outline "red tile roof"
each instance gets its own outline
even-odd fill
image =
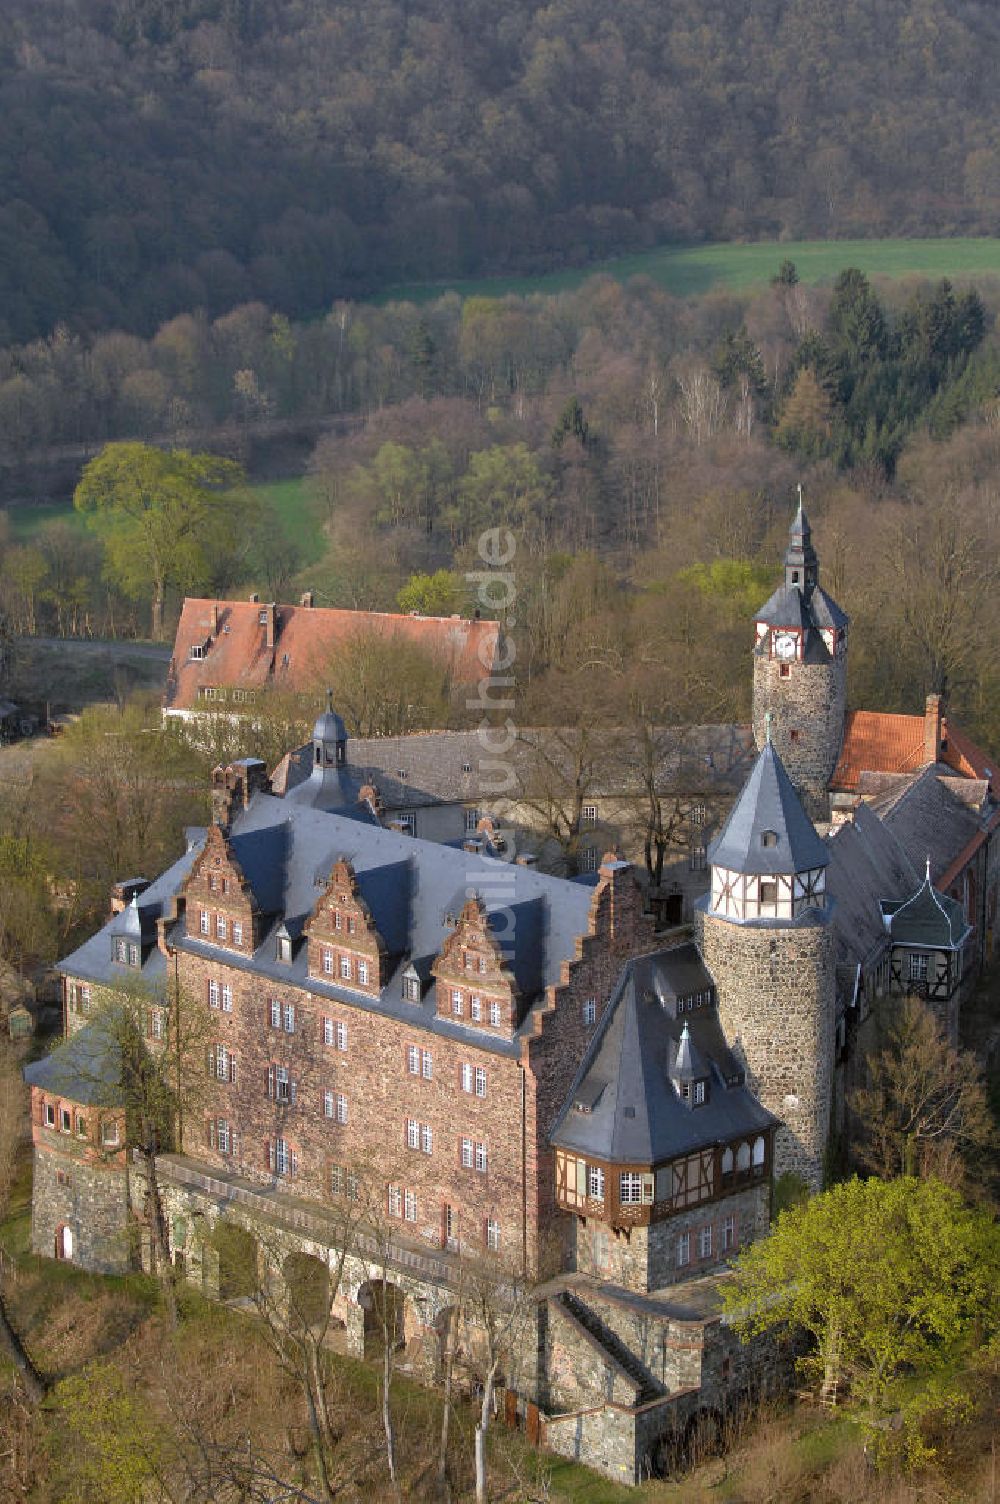
[[[916,771],[925,764],[925,717],[881,712],[855,711],[848,714],[842,750],[829,787],[836,791],[857,791],[862,772],[907,773]],[[991,780],[994,763],[961,729],[945,719],[942,726],[940,761],[964,777]]]
[[[472,684],[488,676],[497,657],[500,628],[497,621],[447,617],[429,617],[312,607],[186,598],[179,621],[164,700],[167,711],[191,710],[197,706],[202,689],[253,689],[269,686],[295,691],[316,689],[331,658],[356,636],[372,633],[421,645],[449,664],[455,683]],[[274,612],[273,646],[268,646],[267,612]]]

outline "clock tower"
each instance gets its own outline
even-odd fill
[[[784,563],[784,581],[755,616],[753,703],[754,736],[759,749],[766,744],[768,723],[772,741],[811,818],[821,820],[829,818],[828,786],[841,749],[846,714],[847,616],[819,584],[819,564],[808,521],[802,508],[800,487],[799,504],[790,532]]]

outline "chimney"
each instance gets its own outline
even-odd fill
[[[314,605],[314,592],[310,590],[303,592],[300,598],[300,606],[304,608],[311,609]]]
[[[265,644],[268,649],[274,649],[276,636],[276,607],[274,603],[270,603],[264,608],[265,622]]]
[[[260,597],[258,592],[252,592],[249,598],[250,603],[255,604],[259,603]]]
[[[212,610],[212,630],[213,636],[217,636],[219,632],[220,618],[220,607],[218,602],[214,602]]]
[[[942,747],[942,724],[941,695],[931,694],[926,697],[924,724],[924,736],[923,765],[927,765],[938,762]]]

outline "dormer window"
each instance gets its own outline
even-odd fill
[[[268,613],[266,609],[261,609],[258,613],[258,625],[266,626],[268,622]]]
[[[419,978],[414,974],[405,974],[402,979],[402,996],[405,1001],[417,1003],[420,1001],[420,985]]]
[[[699,1080],[694,1083],[693,1096],[694,1105],[696,1106],[705,1104],[707,1094],[707,1083],[703,1080]]]
[[[276,959],[281,962],[290,963],[292,959],[292,941],[290,936],[284,929],[278,932],[276,943]]]
[[[189,657],[193,660],[202,660],[205,655],[204,645],[200,644],[192,644],[189,649]]]
[[[778,834],[774,831],[770,830],[766,830],[761,833],[761,846],[765,848],[775,848],[778,844]]]

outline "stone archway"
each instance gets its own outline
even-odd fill
[[[358,1304],[363,1312],[364,1358],[374,1358],[382,1355],[384,1344],[387,1339],[394,1349],[402,1348],[405,1340],[405,1294],[401,1288],[387,1281],[373,1280],[361,1285],[358,1292]]]
[[[218,1298],[223,1301],[252,1298],[260,1288],[259,1253],[257,1241],[250,1232],[238,1224],[223,1219],[218,1222],[212,1234],[211,1242],[218,1259]]]
[[[292,1252],[284,1260],[282,1271],[288,1303],[289,1319],[293,1326],[315,1329],[329,1323],[332,1292],[329,1268],[321,1259],[303,1252]]]

